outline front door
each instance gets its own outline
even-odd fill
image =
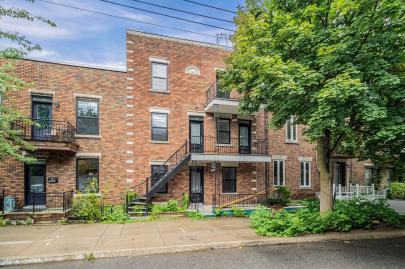
[[[46,170],[46,166],[43,164],[36,164],[34,165],[26,165],[25,184],[26,188],[25,193],[25,205],[45,205],[46,193],[45,184]]]
[[[32,115],[33,121],[37,123],[32,128],[32,138],[36,140],[47,140],[51,138],[52,134],[52,98],[50,97],[37,96],[33,96],[32,103]]]
[[[204,150],[204,139],[203,122],[203,118],[199,117],[194,117],[190,118],[190,132],[189,130],[190,138],[190,151],[193,152],[198,152],[202,153]]]
[[[339,163],[336,163],[336,177],[335,184],[337,185],[341,184],[342,186],[346,186],[346,167],[345,163],[341,162],[337,162]]]
[[[192,166],[194,167],[190,167],[190,202],[193,203],[203,203],[204,199],[203,175],[204,167],[200,167]]]
[[[251,146],[250,148],[251,140],[250,136],[251,130],[251,126],[250,121],[239,121],[239,153],[242,154],[250,154],[251,152]]]

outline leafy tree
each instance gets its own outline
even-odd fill
[[[14,74],[14,68],[15,60],[24,57],[28,52],[42,49],[38,44],[34,44],[25,37],[17,32],[5,31],[0,28],[0,40],[5,39],[15,43],[15,47],[0,50],[0,161],[8,156],[24,162],[30,162],[35,159],[23,155],[20,149],[25,148],[28,150],[35,150],[33,146],[21,138],[21,131],[14,129],[14,123],[18,121],[25,124],[34,124],[24,115],[19,110],[7,100],[10,93],[27,87],[26,83]],[[39,21],[49,25],[53,27],[55,24],[49,20],[40,16],[36,16],[25,10],[12,7],[10,8],[1,4],[4,0],[0,0],[0,20],[6,17],[11,18],[16,20]],[[25,0],[28,2],[35,2],[32,0]]]
[[[399,152],[404,152],[405,115],[404,60],[404,6],[402,0],[247,0],[235,19],[237,30],[234,36],[234,50],[227,60],[227,69],[223,76],[223,86],[229,90],[234,88],[242,94],[241,109],[248,112],[255,112],[263,105],[265,110],[273,113],[270,125],[275,128],[281,128],[292,114],[297,118],[297,124],[305,125],[304,135],[316,146],[321,188],[321,199],[320,212],[332,211],[332,159],[337,150],[342,151],[347,145],[357,156],[366,158],[376,156],[382,149],[387,158],[397,157]]]

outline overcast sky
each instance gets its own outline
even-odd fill
[[[54,28],[44,24],[6,18],[0,19],[0,27],[4,30],[18,31],[32,41],[42,46],[42,51],[30,53],[32,57],[51,60],[60,60],[118,67],[125,67],[125,31],[129,29],[207,42],[216,43],[216,38],[143,24],[126,20],[99,15],[46,3],[37,0],[33,3],[23,0],[3,0],[0,4],[10,7],[23,8],[36,15],[47,17],[58,25]],[[46,0],[53,2],[60,3],[82,8],[157,24],[161,24],[215,36],[221,33],[232,34],[232,32],[196,24],[128,8],[118,6],[98,0]],[[142,0],[146,2],[175,8],[232,21],[234,14],[201,6],[181,0]],[[164,9],[129,0],[110,0],[110,1],[167,14],[225,28],[234,29],[234,24],[196,16]],[[194,1],[230,10],[236,10],[238,5],[243,4],[243,0],[224,0],[220,1],[208,0],[194,0]],[[3,40],[0,43],[0,48],[11,47],[10,43]]]

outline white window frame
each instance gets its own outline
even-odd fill
[[[303,188],[311,188],[312,184],[311,179],[311,161],[300,161],[300,181],[300,187]],[[306,178],[307,171],[305,163],[308,163],[308,177],[310,178]],[[306,185],[303,185],[301,184],[302,180],[301,176],[304,175],[304,184]],[[304,173],[302,173],[302,167],[304,167]],[[308,183],[307,186],[305,183]],[[304,164],[304,166],[301,165]]]
[[[151,87],[152,91],[167,93],[169,92],[168,85],[168,77],[169,69],[168,71],[169,66],[168,62],[157,61],[155,60],[153,61],[151,61]],[[166,66],[166,77],[164,77],[154,76],[153,71],[154,64],[155,65],[159,65]],[[163,79],[167,80],[166,81],[166,86],[164,90],[160,89],[155,89],[153,83],[154,78]]]
[[[273,162],[273,185],[276,186],[285,186],[285,160],[279,159],[274,159]],[[283,184],[280,184],[280,172],[281,172],[283,176]],[[277,183],[276,181],[275,174],[276,164],[277,166]],[[283,163],[283,169],[280,171],[280,163]]]
[[[297,124],[295,124],[296,118],[296,116],[291,116],[290,119],[287,120],[286,125],[286,142],[293,143],[297,143],[298,141]],[[290,131],[291,137],[288,137],[288,134]],[[294,138],[295,136],[295,140]]]

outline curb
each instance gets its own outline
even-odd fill
[[[86,259],[87,255],[93,254],[95,258],[107,258],[128,257],[148,255],[165,254],[210,250],[260,246],[303,243],[333,241],[363,240],[370,239],[383,239],[405,237],[405,229],[400,230],[376,232],[366,232],[360,231],[345,233],[331,233],[320,235],[313,235],[298,237],[288,237],[284,238],[280,237],[265,238],[256,240],[247,240],[224,242],[182,245],[166,246],[162,247],[146,248],[127,249],[108,251],[98,251],[86,253],[75,253],[63,255],[44,256],[36,257],[14,257],[0,258],[0,266],[15,265],[21,265],[51,262],[82,260]]]

